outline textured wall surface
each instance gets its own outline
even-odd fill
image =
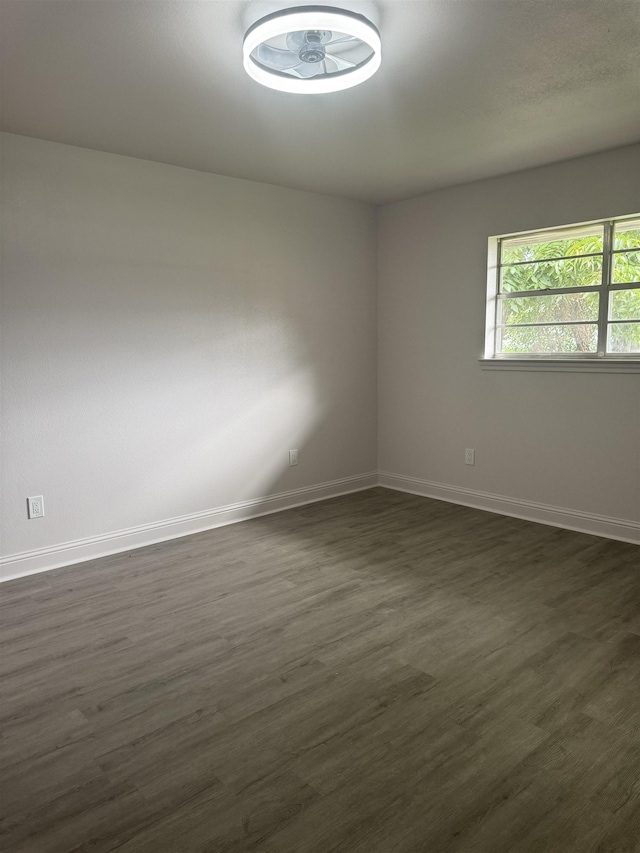
[[[375,223],[373,210],[366,205],[12,135],[2,135],[2,507],[3,555],[44,547],[370,471],[376,469],[376,364]],[[46,517],[27,521],[25,498],[44,494]],[[300,466],[288,469],[288,448],[300,449]]]
[[[635,146],[442,191],[379,208],[379,468],[390,473],[619,519],[640,520],[640,375],[483,371],[478,360],[483,354],[488,236],[634,213],[640,209],[640,147]],[[464,465],[464,447],[476,449],[476,467]]]

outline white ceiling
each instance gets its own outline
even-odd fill
[[[361,86],[335,94],[304,96],[281,93],[258,86],[242,69],[241,44],[246,27],[265,14],[284,7],[305,5],[304,0],[203,0],[1,0],[2,130],[233,176],[380,203],[419,194],[428,190],[632,143],[640,138],[640,2],[627,0],[334,0],[330,3],[364,14],[379,26],[383,43],[383,64],[378,74]]]

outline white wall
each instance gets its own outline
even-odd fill
[[[5,557],[239,502],[376,470],[376,376],[375,215],[364,204],[192,171],[150,162],[5,134],[2,141],[2,553]],[[46,518],[27,521],[25,497],[44,494]],[[300,449],[300,466],[287,467],[288,448]],[[64,564],[69,554],[45,559]]]
[[[380,466],[383,484],[640,541],[640,375],[482,371],[487,236],[635,212],[640,208],[640,147],[634,147],[442,191],[378,210],[378,302],[376,307],[376,236],[373,210],[366,205],[11,135],[0,135],[2,162],[1,346],[2,354],[1,578],[216,524],[216,509],[300,489],[299,501],[375,482],[365,475]],[[27,521],[25,498],[44,494],[46,518]],[[300,467],[287,468],[287,450],[300,449]],[[476,467],[463,464],[463,448],[476,448]],[[315,485],[345,479],[344,483],[316,490]],[[138,533],[111,535],[133,527]],[[379,315],[376,365],[376,308]]]
[[[640,375],[487,371],[478,363],[483,351],[488,236],[632,213],[640,210],[640,147],[636,146],[441,191],[379,208],[379,469],[401,478],[385,480],[426,493],[539,518],[527,503],[566,508],[576,514],[572,527],[595,529],[588,514],[633,522],[625,528],[632,539],[640,533]],[[464,466],[464,447],[476,449],[476,467]],[[512,503],[492,504],[491,496],[506,496]],[[406,477],[424,482],[410,484]]]

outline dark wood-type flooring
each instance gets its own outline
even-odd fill
[[[410,853],[640,851],[640,548],[377,488],[317,504],[1,585],[0,849],[14,853],[208,853],[246,851],[265,853]]]

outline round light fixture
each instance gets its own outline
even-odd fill
[[[363,16],[349,11],[323,6],[305,6],[276,12],[257,21],[245,34],[243,49],[245,71],[256,81],[271,88],[294,93],[323,93],[343,90],[362,83],[375,73],[381,62],[381,44],[379,32],[374,25]]]

